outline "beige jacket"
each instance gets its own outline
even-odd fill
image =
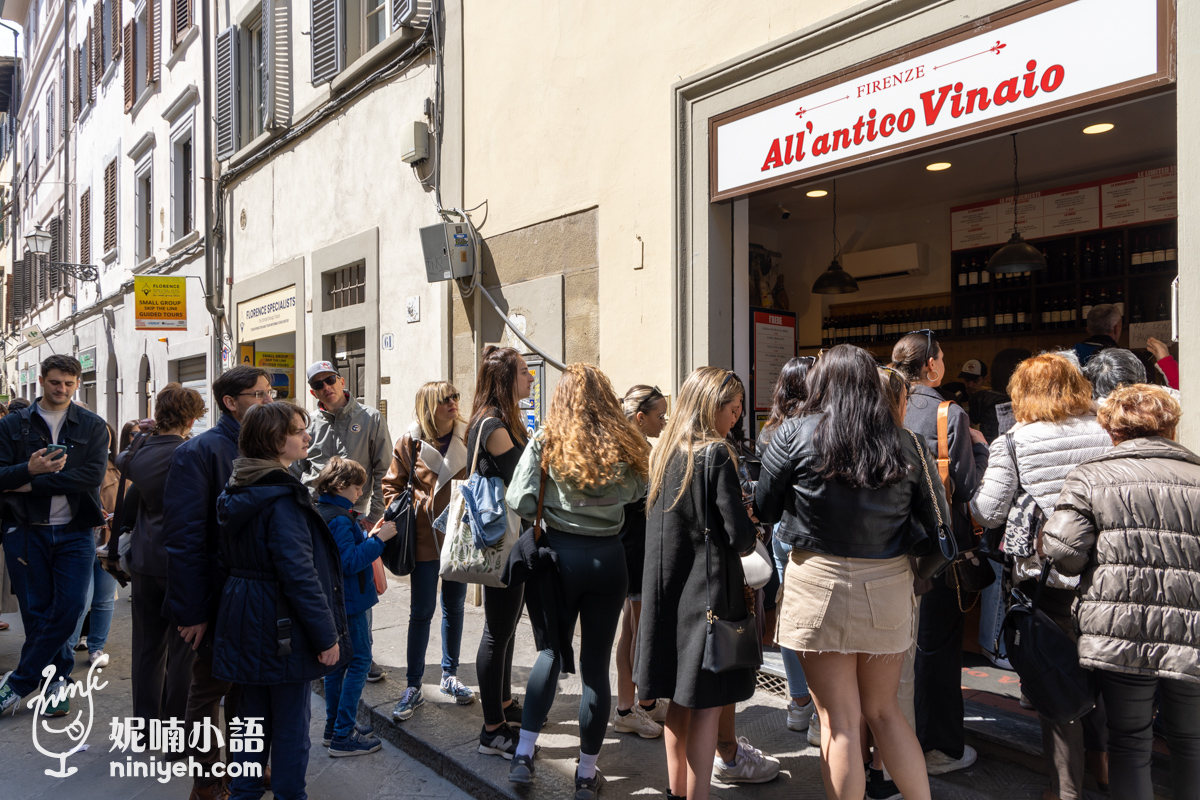
[[[413,485],[413,501],[416,511],[416,558],[418,562],[439,559],[442,537],[435,534],[432,524],[450,502],[452,480],[465,480],[468,460],[465,443],[466,423],[456,421],[451,441],[445,456],[441,455],[436,446],[420,439],[420,428],[416,423],[396,442],[390,467],[382,481],[384,509],[401,493],[408,482],[414,440],[420,442]]]
[[[1177,443],[1156,436],[1128,441],[1080,465],[1068,477],[1057,500],[1056,511],[1044,527],[1044,550],[1064,575],[1082,575],[1076,618],[1080,633],[1079,660],[1084,667],[1200,682],[1200,558],[1200,457]]]

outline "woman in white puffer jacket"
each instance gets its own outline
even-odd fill
[[[1110,435],[1099,425],[1091,396],[1091,386],[1074,362],[1062,355],[1046,353],[1023,361],[1014,373],[1008,386],[1017,425],[992,443],[988,465],[981,485],[970,504],[975,520],[987,528],[997,528],[1021,515],[1031,513],[1030,498],[1047,518],[1051,516],[1067,475],[1079,464],[1112,448]],[[1044,754],[1050,763],[1051,787],[1042,800],[1078,800],[1083,797],[1084,758],[1092,758],[1092,769],[1098,783],[1107,784],[1106,732],[1102,707],[1097,707],[1079,722],[1060,726],[1040,716]],[[1039,606],[1074,637],[1071,609],[1077,578],[1066,578],[1053,571]],[[1005,550],[1015,558],[1014,582],[1031,592],[1042,565],[1034,541],[1019,541],[1012,535],[1017,526],[1010,526],[1005,539]],[[1009,450],[1008,436],[1012,439],[1013,452]]]

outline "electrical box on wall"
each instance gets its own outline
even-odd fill
[[[429,154],[429,132],[426,123],[422,121],[414,121],[414,122],[402,124],[400,135],[400,151],[402,160],[407,163],[414,164],[425,161]]]
[[[427,279],[432,282],[469,277],[474,274],[476,253],[473,237],[466,223],[446,223],[420,228],[420,236],[427,273]]]

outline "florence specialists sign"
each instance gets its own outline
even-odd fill
[[[905,152],[981,134],[1035,118],[1067,113],[1173,82],[1173,10],[1169,0],[1048,0],[1026,4],[938,41],[884,57],[847,73],[802,86],[709,120],[713,152],[710,190],[713,200],[721,200]]]

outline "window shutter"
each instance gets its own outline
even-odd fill
[[[95,45],[92,30],[92,23],[89,19],[82,56],[83,62],[86,66],[87,78],[84,82],[87,88],[86,103],[91,104],[94,99],[94,91],[97,78],[94,63],[94,51]]]
[[[291,0],[262,0],[264,61],[267,73],[267,100],[264,128],[286,128],[290,123],[292,99],[291,18]]]
[[[62,225],[59,217],[51,218],[49,229],[51,240],[47,268],[49,282],[50,296],[55,297],[62,289],[62,272],[50,265],[56,262],[63,262],[61,240]]]
[[[176,47],[182,40],[187,31],[191,26],[191,0],[172,0],[172,42]]]
[[[27,267],[28,255],[16,260],[13,266],[12,284],[10,288],[10,295],[11,319],[15,327],[20,318],[24,316],[26,306],[27,278]]]
[[[106,166],[104,176],[104,252],[107,253],[117,248],[117,162],[115,159]]]
[[[61,66],[61,97],[60,108],[61,132],[64,138],[69,130],[70,117],[69,115],[70,111],[69,107],[71,99],[70,78],[70,66],[65,60]]]
[[[237,72],[238,32],[236,27],[232,26],[218,35],[216,43],[216,139],[218,160],[226,160],[238,149],[237,95],[237,82],[235,78]]]
[[[104,72],[103,53],[104,26],[103,15],[103,0],[97,0],[94,11],[94,37],[92,43],[92,61],[93,83],[96,87],[100,84]]]
[[[341,0],[311,0],[311,14],[312,82],[314,86],[330,81],[342,70],[344,57],[343,43],[344,33],[343,4]]]
[[[161,23],[161,7],[158,0],[147,0],[147,29],[146,33],[147,73],[147,85],[158,81],[160,73]]]
[[[392,6],[392,13],[391,30],[395,32],[404,26],[415,28],[425,28],[427,24],[432,11],[432,0],[391,0]]]
[[[81,60],[80,62],[81,46],[74,49],[73,60],[73,66],[74,76],[72,96],[72,120],[78,120],[81,107]]]
[[[123,0],[108,0],[111,4],[111,26],[112,48],[112,61],[116,61],[121,56],[122,42],[123,19],[122,12]],[[125,48],[129,55],[133,54],[132,40],[127,37],[125,41]]]
[[[127,52],[124,64],[124,113],[130,113],[135,101],[135,68],[136,70],[134,47],[135,26],[133,20],[124,27],[124,38]]]
[[[91,209],[90,188],[80,196],[79,208],[80,224],[79,259],[81,264],[91,264]]]

